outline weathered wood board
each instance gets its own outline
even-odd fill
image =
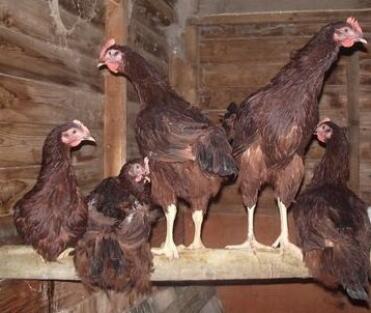
[[[151,280],[164,282],[171,281],[204,281],[233,280],[269,279],[300,278],[310,278],[309,272],[300,258],[288,252],[284,255],[277,251],[256,251],[256,253],[249,253],[243,250],[213,249],[192,250],[184,249],[180,251],[180,259],[170,261],[166,256],[154,256],[154,269]],[[0,278],[28,279],[57,280],[79,280],[73,265],[72,257],[67,257],[59,262],[50,262],[44,263],[31,246],[2,246],[0,250]]]
[[[102,157],[102,130],[103,126],[102,87],[102,76],[96,67],[98,51],[103,40],[103,24],[98,21],[100,6],[96,11],[97,16],[90,22],[80,22],[74,31],[65,36],[61,36],[47,1],[15,1],[5,0],[0,3],[0,215],[7,215],[15,201],[32,187],[37,177],[41,158],[41,150],[45,137],[54,126],[77,118],[86,124],[97,141],[97,147],[86,146],[72,156],[81,188],[87,192],[102,176],[102,167],[99,162]],[[78,18],[72,7],[68,10],[60,4],[59,9],[61,19],[67,28],[71,27]]]

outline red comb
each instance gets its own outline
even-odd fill
[[[89,132],[88,128],[80,121],[78,120],[73,120],[73,124],[74,123],[80,126],[84,131],[85,132]]]
[[[103,59],[106,51],[107,51],[107,49],[114,45],[116,43],[114,39],[112,38],[108,40],[103,46],[100,52],[100,54],[99,59]]]
[[[348,17],[346,21],[349,25],[351,25],[353,29],[360,33],[363,33],[361,28],[358,22],[355,18],[351,16],[352,17]]]
[[[327,122],[331,122],[331,119],[327,117],[323,118],[317,125],[317,127],[322,124]]]

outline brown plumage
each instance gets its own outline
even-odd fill
[[[329,121],[318,124],[316,133],[319,140],[326,143],[326,151],[320,163],[316,166],[312,180],[293,206],[294,219],[298,230],[299,244],[303,251],[305,262],[313,276],[328,287],[336,288],[341,285],[350,297],[356,300],[368,301],[368,275],[370,260],[371,236],[371,227],[367,212],[367,205],[348,188],[346,183],[349,177],[349,146],[344,129]]]
[[[143,58],[128,47],[115,45],[112,39],[103,47],[100,59],[113,73],[121,73],[128,77],[138,92],[141,108],[136,121],[136,136],[141,154],[149,157],[150,161],[152,189],[152,199],[164,209],[167,220],[167,235],[163,248],[152,250],[158,254],[166,254],[169,258],[178,257],[178,252],[172,237],[174,218],[175,220],[177,197],[186,200],[190,205],[193,211],[193,218],[195,225],[195,238],[190,247],[199,248],[203,247],[200,237],[201,227],[204,212],[206,211],[209,200],[216,195],[220,188],[224,177],[237,175],[237,168],[231,153],[231,149],[223,129],[212,124],[204,114],[197,108],[192,106],[176,94],[152,66]]]
[[[232,102],[227,108],[226,112],[222,117],[221,121],[222,125],[226,132],[228,140],[233,147],[233,142],[235,135],[235,126],[234,128],[236,118],[239,108],[239,107],[236,103]]]
[[[281,234],[274,246],[280,245],[282,251],[292,248],[294,252],[300,253],[296,247],[289,242],[287,228],[287,208],[293,201],[302,182],[304,171],[303,155],[311,139],[313,130],[318,122],[318,100],[326,73],[337,58],[340,46],[350,47],[355,42],[359,41],[366,42],[362,37],[362,31],[357,21],[353,18],[348,18],[346,22],[337,22],[325,26],[301,49],[292,58],[266,86],[260,89],[242,102],[234,119],[230,120],[233,112],[226,113],[227,122],[233,123],[233,154],[239,164],[240,170],[238,182],[242,195],[244,205],[248,208],[249,218],[253,218],[254,211],[259,191],[263,185],[268,184],[273,187],[279,206],[281,218]],[[259,246],[254,237],[252,225],[248,232],[247,241],[239,246],[230,246],[234,248],[253,248]]]
[[[94,141],[88,130],[81,122],[75,120],[52,129],[45,140],[43,148],[41,169],[35,186],[14,205],[14,223],[19,233],[26,243],[31,244],[46,261],[55,261],[60,254],[68,247],[72,247],[85,231],[87,220],[87,206],[77,184],[71,163],[70,148],[79,146],[83,140]]]
[[[148,292],[150,288],[150,275],[152,268],[152,256],[149,245],[150,223],[148,216],[148,205],[151,201],[149,197],[148,168],[142,160],[133,160],[124,165],[118,177],[106,179],[100,183],[88,197],[89,201],[89,221],[87,230],[83,237],[78,243],[75,250],[74,261],[77,272],[84,284],[93,288],[97,287],[106,290],[111,290],[142,294]]]
[[[110,177],[106,178],[95,187],[95,188],[87,197],[88,206],[93,208],[104,215],[121,220],[125,218],[126,214],[126,210],[131,210],[131,206],[136,200],[142,203],[151,204],[150,191],[149,175],[148,158],[144,160],[140,159],[136,159],[129,161],[122,167],[118,177]]]

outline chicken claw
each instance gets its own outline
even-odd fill
[[[70,248],[72,247],[66,249],[57,257],[57,261],[61,261],[64,258],[70,255],[70,253],[74,251],[74,248]]]

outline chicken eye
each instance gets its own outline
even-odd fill
[[[72,132],[72,134],[76,134],[78,132],[74,129]]]
[[[349,30],[350,29],[346,28],[343,30],[347,33]]]
[[[116,57],[117,55],[118,57],[119,51],[115,50],[114,50],[110,50],[109,52],[110,56]]]

